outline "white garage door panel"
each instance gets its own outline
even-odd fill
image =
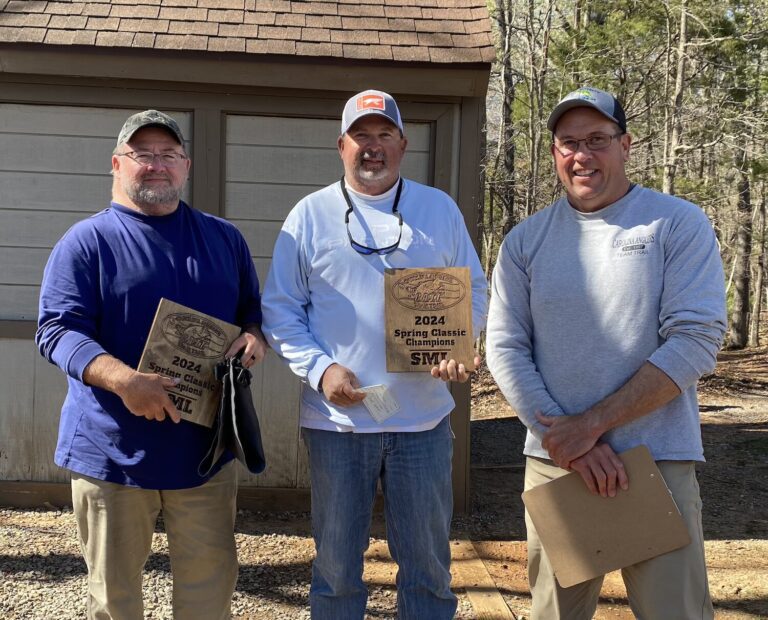
[[[267,220],[283,221],[295,204],[308,194],[322,188],[326,184],[307,185],[289,184],[233,182],[227,182],[225,209],[227,217],[239,219],[252,219],[256,217]]]
[[[18,248],[0,247],[0,264],[2,272],[1,280],[7,284],[40,285],[44,268],[51,250],[45,248]]]
[[[303,149],[310,148],[335,148],[340,130],[340,120],[255,116],[246,116],[228,115],[227,122],[226,143],[231,144],[299,147]],[[427,123],[404,123],[404,133],[408,140],[408,151],[429,151],[431,139],[431,125]]]
[[[140,110],[129,109],[86,107],[13,104],[0,104],[0,133],[12,133],[77,136],[98,136],[112,139],[113,145],[126,118]],[[184,135],[188,140],[191,136],[191,114],[168,111],[178,123]]]
[[[2,398],[2,409],[0,413],[0,467],[0,480],[27,480],[51,482],[66,482],[69,478],[69,473],[53,464],[53,457],[56,443],[61,406],[66,392],[66,380],[63,373],[42,358],[31,340],[17,339],[0,339],[0,394]]]
[[[253,262],[258,276],[261,292],[263,290],[271,263],[271,258],[260,258],[256,257]]]
[[[230,115],[227,120],[226,143],[231,144],[273,146],[310,148],[335,149],[336,141],[339,135],[340,125],[339,121],[303,118],[268,117],[264,116],[258,117]]]
[[[0,134],[3,147],[0,151],[0,171],[45,172],[61,172],[73,174],[103,174],[111,168],[111,154],[115,145],[114,139],[93,137]]]
[[[111,155],[119,131],[127,117],[139,110],[86,107],[13,104],[1,103],[0,108],[0,259],[0,287],[4,294],[0,298],[0,318],[29,320],[37,317],[38,286],[48,251],[70,226],[109,205],[111,184]],[[171,112],[189,141],[192,137],[192,114]],[[12,284],[22,284],[28,286],[7,286]]]
[[[0,209],[62,211],[80,211],[92,213],[109,206],[112,178],[108,173],[97,175],[79,175],[32,172],[0,172]]]
[[[56,241],[75,223],[89,216],[87,212],[69,213],[34,211],[17,211],[7,210],[0,212],[0,246],[21,247],[52,248]]]
[[[0,340],[0,393],[3,399],[3,409],[0,418],[0,455],[0,480],[30,480],[36,455],[34,448],[35,439],[34,428],[34,420],[32,415],[34,395],[34,348],[28,341],[18,340]]]
[[[59,368],[51,364],[40,355],[34,343],[30,341],[29,346],[33,349],[35,381],[36,388],[34,396],[34,461],[31,465],[32,475],[32,480],[56,482],[68,482],[70,478],[69,471],[53,464],[53,457],[57,441],[61,407],[66,395],[67,388],[66,377]]]
[[[290,210],[301,198],[339,179],[344,171],[335,146],[340,127],[339,120],[229,115],[227,121],[225,216],[229,218],[282,221]],[[432,125],[428,123],[406,123],[405,130],[409,140],[407,152],[402,164],[402,175],[426,184],[430,177],[429,171]]]
[[[13,320],[36,321],[38,316],[39,286],[28,286],[0,284],[0,320]],[[0,407],[3,399],[0,396]]]
[[[335,149],[300,149],[287,147],[228,145],[226,150],[227,156],[227,170],[226,181],[257,182],[288,184],[299,183],[325,186],[340,177],[342,169],[341,162]]]
[[[281,222],[258,221],[246,220],[230,220],[241,232],[246,240],[252,256],[259,258],[270,258],[274,249],[274,245],[281,227]]]
[[[409,151],[406,152],[401,164],[401,173],[403,177],[410,179],[423,184],[429,184],[429,169],[430,158],[429,153]]]
[[[227,146],[227,174],[226,181],[289,184],[299,179],[305,184],[325,186],[339,179],[343,171],[343,167],[336,151],[319,149],[305,150],[278,147],[246,146]],[[425,184],[428,180],[429,154],[420,152],[407,152],[401,167],[404,176]]]
[[[257,476],[250,475],[242,467],[240,471],[242,481],[253,486],[291,488],[297,486],[298,432],[298,405],[300,393],[300,386],[293,374],[271,350],[264,361],[258,368],[251,386],[255,406],[258,412],[267,467],[265,472]]]

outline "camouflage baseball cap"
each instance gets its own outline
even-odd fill
[[[183,145],[184,139],[181,131],[175,120],[169,116],[152,108],[135,114],[129,117],[125,122],[116,141],[118,146],[129,141],[135,132],[147,126],[155,126],[164,128],[173,136],[180,145]]]
[[[590,107],[596,110],[604,116],[617,124],[622,132],[626,133],[627,129],[625,113],[621,105],[615,97],[609,93],[592,87],[583,87],[566,95],[551,112],[547,122],[547,128],[554,132],[556,125],[563,114],[571,109],[578,107]]]

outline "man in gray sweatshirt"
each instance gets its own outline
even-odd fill
[[[591,492],[612,497],[629,482],[617,453],[645,444],[657,462],[689,529],[690,545],[622,570],[631,608],[638,618],[686,620],[713,617],[704,559],[700,497],[693,463],[703,459],[696,389],[698,377],[713,370],[725,328],[724,278],[717,244],[710,222],[698,206],[631,183],[624,172],[632,141],[621,105],[611,94],[585,87],[567,95],[554,109],[547,123],[554,136],[551,151],[566,196],[516,226],[504,240],[494,272],[487,332],[487,363],[507,400],[528,429],[526,446],[526,490],[572,471],[578,472]],[[603,578],[561,589],[531,521],[526,514],[533,619],[592,619]]]

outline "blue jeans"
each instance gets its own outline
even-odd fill
[[[421,432],[371,433],[349,433],[302,428],[303,438],[308,448],[311,472],[312,526],[317,556],[313,564],[310,603],[312,620],[359,620],[364,617],[368,593],[362,578],[364,553],[368,547],[373,504],[379,479],[384,493],[388,546],[399,570],[396,577],[398,617],[402,620],[438,620],[454,618],[458,598],[451,592],[449,531],[452,513],[452,489],[451,476],[452,434],[447,415],[434,429]]]

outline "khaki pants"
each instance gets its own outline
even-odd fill
[[[229,618],[231,600],[237,577],[238,568],[234,536],[235,502],[237,486],[235,465],[231,462],[203,486],[178,490],[150,490],[110,483],[72,473],[72,496],[81,547],[88,569],[88,592],[87,617],[91,620],[143,620],[142,573],[150,552],[152,537],[158,515],[162,510],[168,541],[173,581],[173,615],[175,620],[216,620]]]
[[[658,461],[658,466],[686,523],[692,542],[685,547],[623,569],[622,573],[632,611],[639,620],[711,620],[714,615],[707,581],[701,520],[701,501],[693,461]],[[594,616],[603,580],[602,576],[568,588],[561,588],[557,583],[550,563],[526,510],[529,582],[532,594],[532,620],[589,620]],[[526,466],[525,491],[568,473],[547,460],[528,457]]]

